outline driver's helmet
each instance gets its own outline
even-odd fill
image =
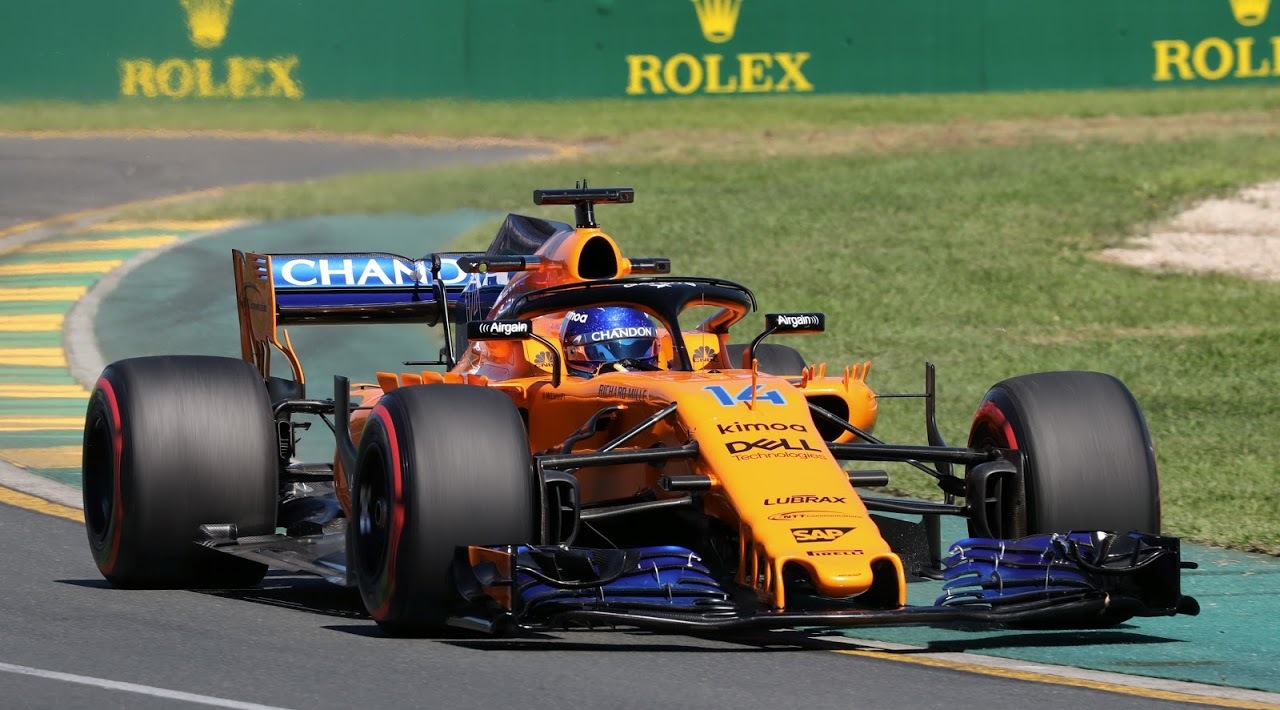
[[[567,367],[571,374],[589,377],[595,375],[601,365],[627,359],[634,360],[646,365],[655,366],[657,358],[657,329],[648,316],[635,308],[614,306],[588,308],[570,311],[563,320],[561,335]]]

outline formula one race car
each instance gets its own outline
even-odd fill
[[[243,360],[196,356],[146,357],[115,362],[101,374],[88,408],[83,453],[84,506],[89,542],[101,573],[116,587],[234,587],[257,585],[269,565],[358,587],[371,617],[389,634],[426,634],[445,624],[505,632],[597,623],[691,630],[975,621],[1017,625],[1104,626],[1135,617],[1197,612],[1195,601],[1180,594],[1179,540],[1160,536],[1158,480],[1150,437],[1137,402],[1117,378],[1093,372],[1052,372],[1015,377],[992,387],[975,414],[967,447],[945,446],[934,418],[934,370],[925,370],[924,402],[927,445],[891,445],[874,437],[878,397],[867,385],[868,362],[829,371],[766,337],[823,332],[822,313],[768,314],[763,332],[742,345],[729,342],[732,327],[757,307],[751,291],[729,280],[672,276],[667,258],[627,258],[595,222],[594,205],[632,203],[630,188],[590,189],[584,184],[572,189],[534,191],[535,205],[574,205],[577,226],[510,214],[485,253],[432,254],[419,260],[379,253],[269,255],[234,251]],[[405,362],[413,371],[376,373],[376,384],[353,384],[337,375],[334,399],[307,399],[303,371],[284,324],[426,322],[444,333],[437,359]],[[842,462],[904,462],[937,480],[941,503],[860,494],[889,483],[886,471],[843,466]],[[335,434],[333,462],[299,463],[294,453],[307,416],[321,419]],[[922,578],[946,580],[935,606],[906,606],[906,584]],[[966,517],[971,537],[943,550],[937,525],[941,515]],[[292,378],[272,376],[272,353],[288,363]]]

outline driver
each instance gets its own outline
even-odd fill
[[[561,333],[561,339],[569,372],[576,376],[591,377],[603,371],[637,369],[657,369],[657,330],[649,317],[639,310],[628,307],[612,306],[588,308],[571,311],[564,318]]]

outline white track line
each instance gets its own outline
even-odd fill
[[[120,691],[128,692],[210,706],[240,710],[286,710],[279,707],[238,701],[117,681],[46,670],[4,663],[0,663],[0,671]]]

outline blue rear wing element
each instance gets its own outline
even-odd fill
[[[430,257],[415,259],[399,255],[375,253],[270,254],[272,289],[274,293],[274,305],[279,324],[300,323],[351,323],[411,320],[435,323],[462,300],[464,293],[482,300],[487,291],[496,295],[508,282],[510,275],[503,272],[470,275],[459,268],[458,259],[476,255],[471,253],[439,254],[439,276],[444,292],[444,304],[438,304]]]

